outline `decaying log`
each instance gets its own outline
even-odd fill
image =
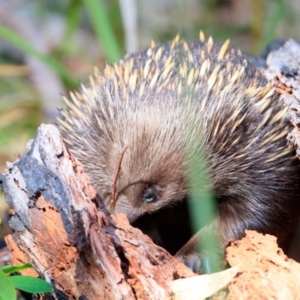
[[[289,133],[288,138],[291,144],[295,146],[297,155],[300,160],[300,44],[292,39],[288,39],[279,48],[269,53],[266,58],[267,68],[265,74],[271,84],[275,86],[277,91],[281,94],[280,101],[282,101],[283,105],[289,107],[288,112],[288,116],[291,122],[294,126],[294,129]]]
[[[288,135],[288,141],[296,150],[296,154],[300,160],[300,43],[292,39],[288,39],[281,44],[278,48],[270,52],[266,57],[267,69],[265,70],[265,74],[268,79],[280,94],[280,101],[282,102],[283,106],[288,107],[288,117],[294,127]],[[300,245],[298,241],[300,241],[300,223],[298,227],[288,254],[297,261],[300,262]]]
[[[177,278],[188,277],[194,275],[188,268],[173,258],[168,252],[152,243],[151,239],[143,235],[141,231],[130,226],[125,215],[120,215],[110,218],[106,217],[97,207],[97,194],[90,184],[89,179],[85,174],[81,165],[76,159],[65,147],[56,127],[52,125],[40,125],[35,139],[29,146],[28,152],[15,162],[8,164],[7,172],[1,179],[6,198],[9,205],[11,214],[10,225],[14,231],[13,238],[7,237],[6,242],[13,255],[15,262],[30,261],[41,276],[52,282],[55,289],[55,296],[60,299],[164,299],[172,295],[168,283]]]
[[[245,237],[238,241],[231,242],[226,251],[226,256],[227,260],[231,266],[239,266],[239,272],[231,282],[228,287],[229,292],[226,298],[228,300],[252,300],[261,299],[284,300],[294,300],[299,298],[300,286],[300,264],[287,257],[277,244],[277,238],[268,234],[264,235],[250,230],[246,230]]]

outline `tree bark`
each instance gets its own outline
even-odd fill
[[[10,225],[14,232],[13,237],[6,237],[6,242],[13,255],[13,262],[31,262],[38,273],[52,283],[55,290],[54,297],[61,299],[163,299],[171,296],[171,291],[168,282],[178,278],[188,277],[194,275],[188,268],[176,260],[166,251],[156,245],[138,229],[131,227],[125,215],[118,215],[108,219],[97,207],[97,193],[90,184],[89,180],[81,165],[76,159],[65,147],[56,127],[52,125],[41,125],[34,140],[29,146],[28,152],[14,163],[9,163],[6,174],[1,177],[2,184],[10,210],[11,217]]]

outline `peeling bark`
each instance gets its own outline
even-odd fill
[[[81,165],[72,154],[68,152],[63,143],[56,127],[52,125],[41,125],[37,132],[36,138],[29,146],[28,152],[15,162],[8,164],[7,172],[0,178],[11,213],[10,225],[14,232],[13,237],[7,236],[6,241],[15,262],[31,262],[38,273],[52,283],[55,290],[55,297],[61,299],[162,299],[171,296],[171,290],[168,286],[168,282],[178,278],[188,277],[194,275],[187,267],[177,261],[165,250],[153,244],[150,238],[146,236],[138,229],[131,227],[125,215],[118,215],[108,219],[97,207],[98,197]]]
[[[269,53],[266,58],[266,62],[268,66],[266,72],[266,76],[271,83],[281,95],[280,99],[284,106],[288,106],[288,116],[291,122],[294,126],[294,129],[289,133],[288,138],[289,142],[296,147],[296,152],[299,159],[300,157],[300,44],[293,39],[289,39],[282,44],[279,48]]]

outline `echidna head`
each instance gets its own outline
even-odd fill
[[[183,142],[183,121],[184,117],[180,107],[175,105],[170,109],[166,93],[163,94],[165,102],[160,99],[160,95],[156,95],[156,99],[152,99],[147,105],[141,103],[136,105],[128,106],[126,110],[118,109],[118,113],[114,115],[114,119],[106,123],[106,130],[101,133],[107,135],[94,141],[94,157],[97,151],[98,161],[93,161],[87,172],[92,178],[93,183],[103,198],[106,207],[110,207],[113,200],[115,206],[113,211],[125,213],[131,222],[143,214],[153,212],[172,203],[177,203],[185,198],[187,193],[186,182],[186,176],[184,158],[185,154]],[[115,182],[115,199],[112,199],[114,194],[113,187]],[[120,168],[119,173],[116,171]]]

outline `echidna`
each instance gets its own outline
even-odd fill
[[[88,86],[84,84],[79,92],[71,93],[71,100],[65,99],[67,108],[60,111],[59,122],[61,132],[70,149],[83,165],[107,210],[126,213],[131,222],[144,215],[186,203],[189,197],[189,188],[187,182],[187,165],[186,144],[196,142],[206,153],[210,185],[217,201],[219,215],[215,220],[218,233],[224,246],[228,240],[241,238],[246,228],[276,235],[282,245],[289,233],[288,227],[298,214],[300,201],[299,164],[291,147],[287,145],[286,137],[289,130],[289,124],[286,119],[286,110],[280,107],[277,94],[267,81],[261,71],[256,68],[237,50],[230,48],[228,40],[221,46],[213,42],[212,38],[206,40],[201,32],[200,39],[189,44],[177,37],[171,42],[158,45],[152,44],[150,48],[139,53],[128,55],[118,63],[106,66],[103,75],[97,69]],[[178,208],[170,224],[166,224],[167,219],[161,218],[164,225],[176,231],[186,226],[186,218]]]

